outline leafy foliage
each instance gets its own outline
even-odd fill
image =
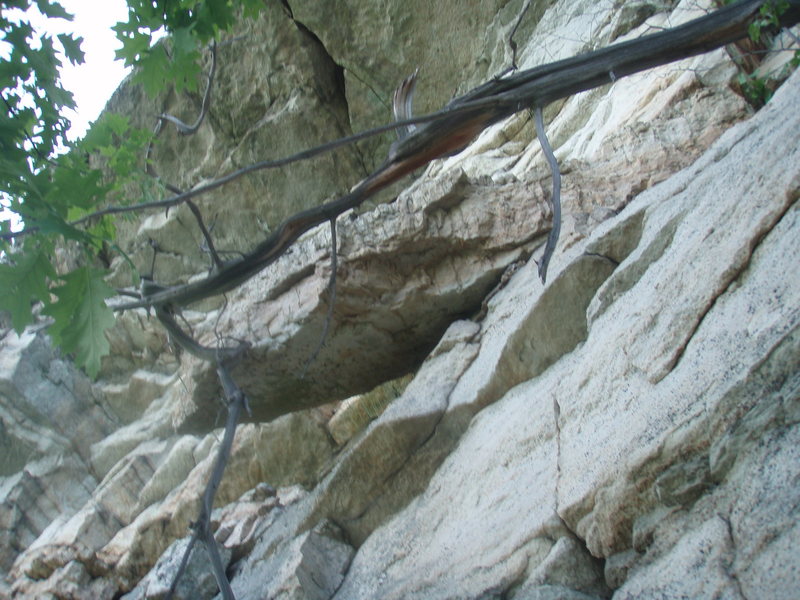
[[[762,29],[769,28],[779,27],[779,18],[789,7],[787,0],[771,0],[762,5],[759,11],[759,17],[755,19],[748,29],[749,36],[755,43],[761,40]]]
[[[109,346],[104,334],[105,330],[113,325],[115,320],[112,310],[105,304],[104,299],[115,295],[115,291],[106,284],[103,278],[105,272],[88,267],[82,267],[61,278],[64,284],[52,290],[60,301],[49,305],[44,312],[54,318],[54,324],[49,328],[49,332],[54,341],[66,352],[74,353],[76,361],[85,367],[86,371],[93,377],[99,372],[102,355],[108,354]]]
[[[74,353],[76,361],[94,376],[108,347],[103,331],[115,322],[104,300],[114,293],[104,282],[102,270],[86,266],[62,274],[53,266],[55,249],[68,241],[78,242],[84,265],[99,264],[98,257],[114,244],[116,229],[110,217],[96,218],[80,225],[76,222],[110,202],[123,205],[136,199],[124,196],[124,190],[141,189],[143,198],[151,200],[160,186],[145,174],[142,162],[145,148],[153,141],[151,132],[134,129],[125,117],[107,114],[94,124],[83,140],[71,144],[65,135],[71,124],[64,111],[75,107],[72,94],[63,87],[58,74],[65,61],[75,64],[83,63],[82,38],[72,34],[45,35],[33,27],[32,10],[49,19],[73,20],[57,0],[0,0],[0,184],[0,310],[10,311],[14,328],[19,331],[34,321],[34,304],[44,304],[43,313],[55,319],[49,333],[65,352]],[[200,49],[233,25],[241,12],[254,17],[263,6],[262,0],[128,0],[128,21],[114,27],[123,46],[117,55],[138,69],[136,76],[150,94],[174,85],[177,90],[197,88]],[[15,243],[11,232],[23,225],[27,233],[24,244]],[[169,41],[153,43],[155,34],[170,33]]]
[[[245,16],[255,16],[263,5],[261,0],[201,0],[129,0],[128,23],[120,23],[114,28],[123,45],[116,55],[125,60],[125,64],[140,67],[135,77],[151,95],[162,90],[167,82],[174,82],[177,92],[184,89],[195,90],[198,84],[200,48],[216,37],[219,32],[229,29],[235,22],[238,7],[242,6]],[[164,44],[153,44],[154,35],[164,29],[171,33],[169,48]]]
[[[794,51],[793,57],[782,69],[779,73],[760,74],[741,67],[737,77],[737,82],[743,96],[751,106],[757,109],[763,107],[771,98],[777,86],[775,79],[782,79],[788,76],[788,72],[800,65],[800,49]],[[765,49],[768,45],[768,39],[763,35],[765,31],[775,31],[780,28],[780,17],[788,10],[790,6],[787,0],[767,0],[759,9],[758,14],[748,27],[748,37],[756,44],[761,44]],[[724,0],[724,4],[731,4],[736,0]]]
[[[11,313],[13,326],[18,333],[33,321],[30,304],[32,300],[44,302],[49,302],[49,289],[46,281],[55,279],[56,275],[45,249],[39,246],[18,255],[18,260],[10,264],[0,264],[0,288],[3,292],[0,296],[0,309],[6,310]]]
[[[774,92],[768,79],[751,74],[740,72],[737,77],[737,81],[744,97],[751,106],[755,108],[760,108],[766,105],[772,96]]]

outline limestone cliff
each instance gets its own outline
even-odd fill
[[[193,307],[184,315],[201,339],[248,339],[254,346],[234,374],[251,399],[252,417],[239,430],[213,518],[237,598],[726,598],[793,598],[800,586],[797,562],[800,460],[800,209],[800,77],[795,72],[757,113],[735,91],[737,65],[721,50],[613,82],[546,108],[548,133],[563,171],[565,226],[545,287],[537,277],[535,264],[550,226],[549,173],[527,111],[492,126],[460,154],[432,164],[372,208],[339,219],[337,294],[329,338],[304,375],[307,359],[319,340],[329,302],[330,232],[323,228],[310,232],[281,260],[219,301]],[[219,441],[220,395],[211,366],[172,351],[166,335],[144,310],[122,314],[111,336],[113,351],[94,385],[53,350],[42,331],[4,332],[0,354],[0,524],[0,598],[161,598],[169,585]],[[520,67],[530,67],[690,20],[709,8],[710,3],[534,1],[475,0],[432,5],[409,1],[316,3],[274,2],[220,51],[212,111],[197,136],[187,139],[166,131],[154,154],[161,177],[184,189],[257,160],[277,157],[389,120],[388,100],[399,81],[420,66],[419,110],[432,109],[509,66],[513,27]],[[223,251],[245,251],[287,215],[349,189],[383,158],[390,139],[385,137],[280,171],[264,172],[218,190],[198,203],[214,217],[214,237]],[[156,276],[165,281],[187,281],[209,268],[188,214],[182,209],[148,216],[122,232],[123,242],[142,270],[153,260],[151,239],[157,243]],[[108,106],[149,127],[155,114],[194,115],[201,98],[170,93],[154,100],[125,84]],[[217,588],[199,551],[179,592],[182,598],[214,598]],[[129,277],[120,262],[115,278]]]

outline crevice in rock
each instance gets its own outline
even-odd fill
[[[726,280],[719,290],[708,302],[700,313],[693,326],[686,336],[683,342],[676,348],[673,358],[666,366],[659,380],[666,376],[678,366],[684,354],[686,349],[706,318],[713,310],[718,300],[725,295],[749,268],[754,254],[767,235],[773,230],[800,199],[800,190],[798,188],[780,212],[753,237],[747,249],[747,255],[738,267],[725,273]]]
[[[554,502],[554,511],[562,525],[582,547],[588,556],[592,556],[585,539],[579,535],[577,531],[570,525],[561,513],[559,509],[559,500],[561,477],[561,431],[560,422],[561,408],[557,399],[554,394],[553,399],[554,429],[555,433],[554,437],[556,448],[555,458],[556,466]],[[601,574],[605,568],[605,560],[601,557],[592,557],[597,561]]]
[[[378,492],[355,517],[347,519],[347,524],[341,527],[349,534],[350,541],[354,548],[358,549],[371,533],[384,522],[402,510],[425,490],[430,480],[458,442],[466,429],[470,419],[455,419],[460,425],[453,426],[448,409],[458,380],[468,369],[478,356],[476,351],[471,360],[464,365],[447,395],[440,412],[432,422],[425,425],[430,427],[429,433],[407,452],[401,463],[383,476],[376,488]],[[380,503],[385,503],[388,509],[383,510],[383,516],[372,528],[356,531],[362,527],[362,519],[375,509],[380,510]],[[399,479],[407,468],[413,468],[417,484],[410,487],[408,482],[399,482],[400,490],[393,488],[392,484]],[[423,464],[414,464],[420,460]]]
[[[319,97],[322,105],[338,125],[343,135],[352,135],[352,120],[349,104],[347,100],[344,67],[336,61],[317,34],[296,18],[288,0],[280,0],[288,16],[300,32],[318,52],[320,60],[314,61],[315,75],[318,85],[315,91]],[[370,172],[365,158],[357,143],[350,146],[365,176]]]
[[[560,418],[561,410],[560,405],[555,395],[553,397],[553,404],[554,424],[556,452],[555,460],[556,472],[555,483],[554,506],[554,512],[560,516],[559,509],[559,494],[561,475],[561,437]]]
[[[638,27],[648,19],[664,8],[663,6],[655,2],[643,1],[645,2],[621,3],[620,11],[612,30],[609,39],[609,43],[613,42]]]
[[[731,559],[730,564],[723,563],[723,568],[726,574],[735,586],[738,592],[744,600],[749,600],[748,596],[745,593],[738,575],[733,571],[733,563],[735,559],[737,544],[735,539],[732,525],[729,518],[717,512],[717,517],[725,524],[727,533],[731,544],[733,557]]]
[[[298,284],[305,279],[312,276],[316,268],[313,262],[299,269],[290,272],[288,277],[283,280],[274,287],[270,289],[268,294],[263,298],[256,300],[256,303],[261,303],[274,301],[282,295],[288,292]]]
[[[594,252],[584,252],[584,256],[596,257],[608,260],[616,267],[619,266],[620,262],[611,256]]]

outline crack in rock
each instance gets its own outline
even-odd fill
[[[675,351],[672,363],[666,366],[664,376],[677,367],[686,349],[701,326],[706,317],[712,312],[719,299],[730,291],[740,279],[743,273],[747,271],[751,264],[752,258],[757,249],[770,232],[774,229],[800,199],[800,190],[798,190],[794,199],[790,202],[766,225],[755,233],[747,247],[747,255],[741,262],[732,269],[725,273],[726,279],[720,287],[719,292],[713,295],[699,314],[693,326],[686,336],[685,340]]]

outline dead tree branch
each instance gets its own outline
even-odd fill
[[[207,76],[206,87],[202,101],[201,110],[196,120],[192,125],[188,125],[176,117],[165,113],[160,114],[158,118],[161,122],[166,121],[172,123],[180,134],[185,135],[190,135],[195,134],[206,117],[210,104],[212,85],[216,69],[216,43],[212,41],[211,48],[211,65]]]
[[[220,484],[231,453],[234,437],[242,411],[247,409],[246,396],[233,380],[229,369],[231,362],[235,357],[217,359],[217,371],[227,403],[228,415],[222,441],[218,449],[212,472],[203,494],[198,518],[192,525],[193,532],[166,597],[171,598],[185,569],[196,541],[202,541],[206,548],[217,584],[224,600],[235,600],[219,551],[211,526],[211,517],[215,495]]]
[[[537,136],[545,156],[551,169],[553,185],[551,199],[553,214],[552,228],[549,234],[542,257],[538,264],[538,273],[543,284],[545,283],[548,265],[556,246],[560,234],[561,222],[561,205],[560,201],[561,185],[561,175],[558,163],[546,134],[541,107],[536,106],[534,111]]]
[[[392,146],[389,158],[369,179],[376,181],[381,174],[402,172],[403,175],[435,159],[461,150],[485,128],[519,111],[532,106],[544,106],[556,100],[615,81],[620,78],[658,66],[707,52],[747,36],[748,29],[766,0],[741,0],[683,25],[527,70],[501,79],[495,79],[450,102],[441,111],[392,123],[320,145],[284,158],[259,162],[193,189],[163,200],[127,206],[108,207],[70,223],[75,226],[90,222],[102,216],[170,207],[223,186],[241,177],[261,170],[276,168],[313,157],[396,128],[425,124]],[[788,8],[779,18],[779,27],[789,27],[800,22],[800,0],[787,0]],[[1,234],[0,238],[9,240],[36,232],[38,228],[32,227],[21,231]],[[319,220],[308,228],[330,219],[330,204],[319,208]],[[401,175],[385,181],[385,186],[398,179]],[[372,188],[370,194],[379,190]]]
[[[219,256],[214,244],[209,230],[205,225],[202,214],[196,204],[191,200],[187,200],[186,204],[194,216],[200,230],[203,236],[210,254],[215,268],[220,269],[224,267],[223,263]]]
[[[250,346],[245,342],[236,347],[214,348],[201,345],[184,331],[176,322],[171,308],[166,306],[156,306],[155,311],[158,319],[169,333],[172,341],[188,352],[202,359],[215,362],[219,379],[227,402],[228,414],[222,442],[219,447],[212,471],[203,494],[198,518],[192,525],[193,532],[167,596],[171,598],[184,571],[196,542],[201,540],[206,548],[218,586],[225,600],[234,600],[235,597],[229,584],[213,532],[211,528],[211,516],[215,494],[220,484],[229,459],[236,430],[243,410],[249,411],[246,397],[231,377],[230,368]]]
[[[146,148],[144,159],[145,163],[145,172],[156,180],[161,181],[160,177],[152,166],[151,157],[154,143],[161,133],[165,122],[171,122],[181,135],[192,135],[196,133],[205,118],[210,106],[212,84],[216,70],[216,42],[211,43],[211,65],[207,76],[206,87],[202,101],[200,112],[194,124],[188,125],[176,117],[163,113],[158,116],[153,131],[152,137]],[[180,195],[181,191],[165,182],[165,187],[172,193]]]
[[[196,282],[167,289],[138,302],[130,302],[114,306],[117,310],[169,303],[184,305],[233,289],[273,262],[303,233],[359,205],[372,195],[434,159],[460,151],[487,127],[529,106],[544,106],[553,101],[649,68],[709,51],[747,35],[747,28],[765,0],[744,0],[678,27],[524,71],[503,79],[489,81],[463,96],[454,100],[437,113],[407,121],[399,121],[371,131],[381,131],[412,124],[420,125],[410,134],[394,143],[385,162],[349,193],[335,200],[291,216],[280,225],[275,232],[244,257],[226,263],[223,268]],[[263,168],[278,166],[318,154],[367,136],[366,132],[312,149],[278,161],[267,161],[247,168],[250,172]],[[173,205],[190,197],[218,187],[242,174],[237,172],[179,196],[149,205],[162,207]],[[790,7],[781,17],[782,26],[800,22],[800,0],[789,0]]]
[[[514,37],[524,17],[529,9],[531,4],[531,0],[526,0],[526,1],[517,18],[508,39],[508,44],[512,51],[511,66],[500,75],[500,78],[509,72],[516,71],[518,67],[517,62],[517,52],[518,48]]]

